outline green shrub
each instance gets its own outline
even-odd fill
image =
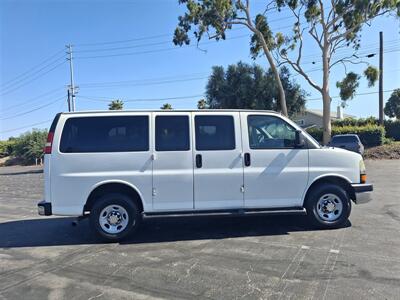
[[[3,157],[9,156],[12,154],[14,145],[15,145],[15,140],[8,140],[6,141],[0,141],[0,158]]]
[[[34,130],[21,135],[15,139],[15,143],[13,148],[13,152],[12,154],[16,157],[20,159],[25,163],[34,163],[36,158],[41,158],[43,155],[43,149],[45,145],[47,137],[47,130],[32,129]]]
[[[323,130],[319,128],[315,127],[313,127],[306,130],[314,139],[321,143],[323,138]]]
[[[332,135],[345,134],[357,134],[360,138],[363,144],[367,147],[371,147],[375,146],[382,145],[385,139],[385,131],[384,127],[376,125],[371,124],[363,126],[332,126]],[[322,134],[322,129],[316,128],[312,128],[307,131],[317,140],[321,142],[323,133]]]
[[[393,120],[388,120],[384,122],[386,133],[386,137],[390,138],[396,141],[400,141],[400,120],[392,121]]]
[[[372,117],[365,118],[361,118],[357,119],[353,118],[346,118],[342,120],[337,120],[333,122],[332,121],[332,126],[338,127],[349,126],[358,126],[375,125],[379,125],[379,122],[377,118],[370,116]],[[393,121],[391,120],[385,120],[384,123],[387,138],[392,139],[396,141],[400,141],[400,120]]]
[[[378,119],[375,119],[377,118],[370,116],[372,117],[364,118],[357,118],[359,119],[353,118],[346,118],[342,120],[337,120],[332,122],[332,126],[336,126],[340,127],[347,126],[364,126],[372,124],[378,125]]]

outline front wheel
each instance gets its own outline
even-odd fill
[[[336,228],[344,225],[347,221],[351,211],[351,201],[346,191],[342,187],[331,184],[325,184],[318,186],[311,191],[306,202],[305,209],[306,207],[307,214],[311,222],[318,227],[331,228]]]
[[[90,213],[90,222],[92,229],[97,236],[103,240],[107,241],[116,242],[122,240],[130,234],[134,232],[139,225],[141,218],[140,213],[135,203],[126,195],[118,193],[111,193],[102,196],[97,200]]]

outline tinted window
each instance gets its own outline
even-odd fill
[[[248,116],[248,121],[249,143],[251,149],[272,149],[289,148],[293,148],[295,143],[295,129],[290,125],[286,122],[280,118],[273,116],[252,115],[254,116]]]
[[[335,136],[332,138],[332,142],[339,143],[357,143],[358,141],[357,137],[355,136]]]
[[[235,149],[234,121],[232,116],[195,116],[196,144],[196,150],[230,150]]]
[[[156,151],[185,151],[190,149],[189,134],[189,116],[156,116],[156,138],[155,136],[156,144]]]
[[[139,151],[149,151],[149,139],[148,116],[123,116],[121,117],[85,117],[71,118],[66,121],[61,138],[60,151],[68,153],[85,152],[116,152]]]

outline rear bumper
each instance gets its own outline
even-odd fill
[[[52,206],[50,202],[46,202],[43,200],[37,204],[38,208],[38,214],[44,216],[48,216],[52,215]]]
[[[370,202],[372,199],[373,184],[352,184],[353,190],[354,188],[355,197],[354,202],[357,204],[361,204]]]

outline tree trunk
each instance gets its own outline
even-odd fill
[[[323,144],[326,145],[330,142],[331,138],[331,116],[330,118],[331,110],[331,99],[329,94],[329,90],[323,90],[322,94],[323,100]]]
[[[322,87],[323,109],[323,144],[326,145],[330,142],[331,138],[331,98],[329,94],[329,56],[327,38],[325,40],[324,47],[322,55],[323,63],[323,83]],[[326,38],[326,33],[324,37]]]
[[[283,87],[279,74],[279,72],[275,65],[273,58],[267,46],[263,40],[262,38],[262,43],[263,49],[275,78],[276,82],[278,86],[279,97],[281,109],[281,113],[285,116],[288,117],[288,113],[287,109],[285,93]]]

